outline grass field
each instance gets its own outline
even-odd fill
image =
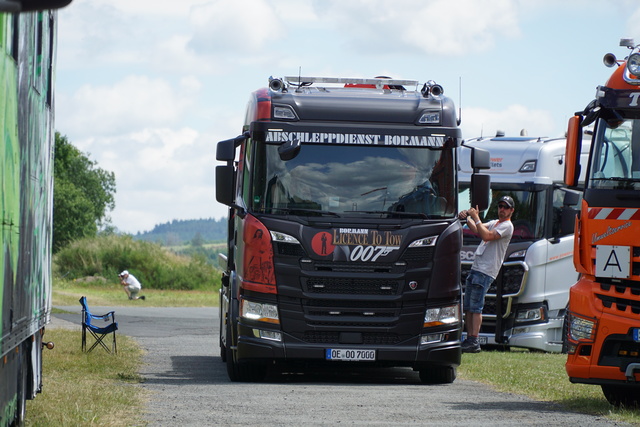
[[[458,377],[492,385],[496,390],[528,396],[537,400],[555,402],[570,410],[594,415],[605,416],[612,420],[624,422],[640,426],[640,411],[634,410],[616,409],[607,402],[599,386],[570,383],[564,367],[567,357],[563,354],[532,352],[525,350],[513,350],[508,352],[498,351],[483,351],[477,354],[463,354],[462,363],[458,371]]]
[[[43,367],[44,383],[42,393],[37,396],[35,400],[27,401],[26,426],[121,426],[144,425],[141,415],[148,397],[143,388],[133,386],[142,380],[137,371],[142,362],[142,352],[133,339],[118,335],[118,355],[111,355],[99,348],[90,353],[82,353],[81,348],[81,331],[77,330],[53,329],[46,332],[45,339],[55,343],[55,349],[43,351]]]
[[[164,307],[205,307],[218,305],[218,290],[204,291],[187,291],[143,289],[140,295],[145,295],[145,301],[140,300],[130,301],[121,286],[117,284],[97,287],[90,284],[65,281],[55,281],[52,302],[53,306],[66,306],[79,305],[78,299],[82,296],[86,296],[90,306],[125,306],[134,304],[143,306]]]

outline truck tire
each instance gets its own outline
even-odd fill
[[[227,350],[225,345],[222,339],[222,333],[219,334],[219,339],[220,357],[222,362],[225,363],[227,362]],[[223,325],[222,315],[220,315],[220,329],[218,330],[222,331]],[[229,339],[229,335],[227,335],[227,339]]]
[[[226,363],[227,361],[227,352],[226,347],[222,341],[222,339],[220,336],[219,340],[220,354],[220,358],[222,363]]]
[[[232,349],[230,345],[225,347],[225,356],[227,372],[229,379],[233,382],[259,382],[265,379],[267,369],[266,364],[262,364],[244,361],[240,362],[237,359],[237,352]],[[227,324],[227,339],[231,341],[231,335],[230,326]]]
[[[456,368],[451,366],[433,366],[425,368],[419,370],[419,375],[421,380],[423,384],[449,384],[454,382],[456,378]]]
[[[640,386],[612,385],[601,385],[602,390],[608,402],[616,407],[623,407],[629,409],[637,409],[640,405]]]
[[[29,373],[29,369],[26,349],[23,347],[20,351],[20,355],[18,375],[17,400],[17,405],[14,423],[11,425],[18,427],[24,426],[26,417],[26,408],[27,392]]]
[[[563,320],[562,331],[562,341],[561,353],[564,354],[568,354],[568,305],[567,307],[564,316]]]
[[[260,382],[264,380],[267,372],[267,366],[263,364],[245,361],[239,362],[236,356],[236,352],[228,348],[227,349],[227,354],[226,359],[227,367],[227,371],[229,378],[232,382]]]

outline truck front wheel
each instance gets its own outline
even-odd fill
[[[608,402],[616,407],[624,407],[630,409],[637,409],[640,405],[640,386],[610,385],[601,385],[602,390]]]
[[[433,366],[425,368],[419,370],[419,375],[422,383],[427,384],[446,384],[453,383],[456,378],[456,368],[449,366]]]
[[[228,376],[232,382],[258,382],[264,380],[267,372],[267,365],[263,363],[250,362],[237,360],[237,352],[232,348],[231,343],[232,336],[231,333],[230,326],[227,326],[227,344],[225,347],[225,357]]]
[[[267,372],[267,366],[266,364],[251,362],[239,362],[237,359],[237,353],[228,347],[227,348],[226,359],[228,376],[232,382],[259,382],[264,380]]]

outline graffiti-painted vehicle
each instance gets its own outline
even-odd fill
[[[457,217],[457,148],[462,141],[453,103],[432,80],[421,86],[417,81],[310,77],[288,77],[270,80],[269,87],[253,93],[249,104],[242,136],[218,143],[217,159],[228,163],[216,168],[216,200],[230,207],[228,253],[220,259],[224,270],[221,293],[220,348],[231,381],[262,380],[268,367],[278,363],[288,369],[294,364],[335,364],[401,366],[414,368],[424,383],[451,383],[461,359],[460,260],[463,229]],[[490,176],[476,173],[472,182],[472,195],[485,195],[473,203],[487,207]],[[489,167],[489,153],[479,148],[472,157],[477,170]]]
[[[26,412],[26,400],[34,398],[42,387],[42,352],[44,328],[50,317],[52,201],[52,154],[54,134],[53,123],[53,88],[56,32],[56,13],[50,9],[65,6],[70,0],[47,1],[41,0],[1,0],[0,5],[0,124],[2,143],[0,154],[0,177],[2,184],[0,207],[2,226],[0,234],[0,272],[2,291],[0,295],[0,351],[0,425],[23,425]]]

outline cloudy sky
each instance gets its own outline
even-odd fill
[[[421,81],[435,80],[456,103],[462,98],[462,126],[464,138],[494,134],[498,128],[513,136],[525,128],[530,136],[563,136],[568,118],[594,98],[596,86],[605,82],[611,71],[602,64],[602,56],[609,51],[622,59],[628,50],[619,46],[620,38],[635,38],[640,44],[640,4],[635,0],[252,0],[75,0],[59,13],[56,129],[102,168],[116,173],[116,209],[110,213],[113,225],[127,234],[151,230],[155,225],[176,219],[222,218],[227,211],[214,200],[215,142],[239,135],[249,94],[267,84],[269,76],[301,75],[314,76],[371,77],[382,75]]]

